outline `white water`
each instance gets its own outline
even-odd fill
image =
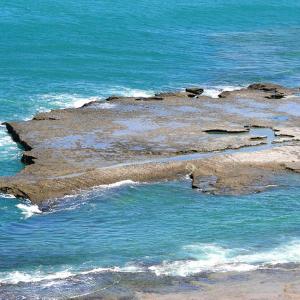
[[[271,265],[282,264],[291,262],[296,263],[300,263],[300,241],[296,240],[285,245],[281,245],[268,251],[258,252],[253,252],[243,249],[226,249],[214,244],[201,244],[191,245],[184,247],[183,251],[193,259],[169,262],[164,262],[160,265],[148,268],[157,275],[189,276],[193,274],[207,271],[220,272],[236,271],[237,272],[249,271]]]
[[[82,95],[77,94],[73,94],[61,93],[62,94],[50,93],[52,94],[48,94],[40,95],[39,97],[48,107],[67,108],[75,107],[76,108],[80,107],[89,102],[102,100],[102,97],[94,96],[90,97],[86,97]],[[40,107],[40,111],[48,110],[48,108]]]
[[[0,193],[0,198],[12,199],[16,199],[16,197],[15,196],[10,194],[6,194]]]
[[[114,95],[128,97],[150,97],[154,95],[154,92],[150,90],[133,89],[119,86],[120,87],[114,87],[107,90],[107,93],[110,97],[110,95]]]
[[[53,93],[38,95],[38,101],[44,104],[39,108],[39,111],[47,111],[51,108],[78,108],[82,106],[87,103],[94,101],[99,101],[103,100],[108,96],[115,95],[119,96],[134,97],[148,97],[154,94],[152,91],[148,91],[136,89],[132,89],[124,87],[112,87],[114,88],[105,89],[105,94],[101,95],[103,94],[88,97],[80,94],[57,93]]]
[[[16,205],[16,207],[21,210],[21,212],[25,219],[27,219],[31,217],[36,214],[40,214],[43,213],[41,212],[37,205],[23,204],[21,203]]]
[[[108,188],[115,188],[126,185],[130,185],[134,184],[135,185],[140,183],[138,182],[137,182],[130,180],[125,180],[117,182],[110,184],[105,185],[101,185],[97,188],[103,188],[107,189]]]
[[[190,260],[180,260],[169,262],[164,262],[160,264],[147,267],[131,264],[121,267],[102,268],[100,267],[89,270],[74,270],[69,268],[57,272],[49,273],[42,271],[34,271],[29,273],[18,271],[4,273],[0,274],[0,283],[5,284],[16,284],[20,282],[34,282],[59,280],[78,275],[86,275],[94,273],[113,272],[130,272],[134,273],[151,271],[158,276],[167,275],[184,277],[203,272],[243,272],[250,271],[261,268],[265,268],[279,264],[288,263],[300,263],[300,240],[295,240],[281,245],[268,251],[254,252],[244,249],[227,249],[214,244],[200,244],[190,245],[183,247],[182,252],[189,256]]]
[[[238,90],[242,88],[244,88],[244,86],[217,86],[213,87],[204,87],[204,91],[202,95],[214,98],[218,98],[218,96],[221,92],[226,91],[231,91]]]

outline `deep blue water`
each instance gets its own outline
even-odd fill
[[[77,106],[94,99],[99,99],[111,94],[146,95],[159,90],[178,89],[190,84],[198,84],[211,89],[227,86],[242,86],[255,81],[270,81],[299,87],[300,75],[300,2],[291,0],[248,1],[242,0],[163,1],[151,0],[127,1],[87,0],[43,1],[1,0],[0,8],[0,121],[29,119],[37,112],[57,108]],[[7,282],[28,281],[51,274],[76,273],[101,268],[123,267],[148,268],[157,273],[182,274],[209,269],[227,269],[233,264],[236,269],[247,269],[265,262],[299,261],[300,243],[299,197],[300,191],[297,179],[293,178],[282,187],[259,195],[238,197],[221,197],[205,196],[191,190],[188,183],[183,182],[101,189],[90,194],[73,198],[48,213],[30,215],[30,209],[15,200],[0,197],[0,281]],[[21,150],[11,141],[4,128],[0,126],[0,175],[13,175],[23,167],[20,161]],[[184,260],[183,264],[171,262]]]

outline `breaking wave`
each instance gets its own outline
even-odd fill
[[[295,240],[285,245],[281,245],[268,251],[257,252],[253,252],[243,249],[228,249],[212,244],[200,244],[190,245],[183,247],[182,251],[191,258],[188,260],[180,260],[169,262],[165,261],[161,264],[148,266],[142,266],[131,264],[121,267],[116,266],[109,268],[96,268],[89,270],[75,270],[68,268],[62,271],[50,273],[38,271],[28,273],[17,271],[4,273],[0,274],[0,284],[16,284],[20,282],[30,282],[49,281],[65,279],[69,277],[107,272],[125,272],[129,273],[152,272],[159,276],[179,276],[184,277],[203,272],[242,272],[251,271],[256,269],[273,267],[279,264],[292,263],[300,263],[300,240]]]
[[[124,180],[122,181],[117,182],[110,184],[105,185],[101,185],[97,188],[106,188],[104,189],[110,188],[114,188],[126,185],[138,184],[139,183],[131,180]]]
[[[226,91],[231,91],[238,90],[245,87],[246,86],[225,86],[219,85],[221,86],[209,87],[204,88],[204,91],[202,95],[214,98],[218,98],[218,96],[221,92]]]
[[[226,272],[233,271],[240,272],[253,270],[271,265],[290,263],[300,263],[300,241],[297,240],[270,250],[261,252],[253,252],[243,249],[228,249],[212,244],[202,244],[190,245],[183,248],[184,252],[192,258],[187,260],[168,262],[163,262],[162,264],[155,266],[151,266],[149,269],[157,275],[186,276],[203,272]]]
[[[0,198],[12,199],[16,199],[16,197],[14,195],[10,194],[6,194],[0,193]]]
[[[71,94],[63,93],[59,94],[53,93],[49,93],[51,94],[40,95],[39,97],[41,101],[45,103],[46,109],[47,107],[62,108],[69,108],[73,107],[77,108],[80,107],[89,102],[102,100],[104,98],[96,96],[88,97],[82,95],[76,94]],[[41,106],[40,111],[44,110]]]
[[[133,89],[124,87],[115,87],[107,90],[107,95],[105,96],[116,95],[128,97],[149,97],[154,95],[154,92],[150,90]]]
[[[16,205],[16,207],[21,210],[21,212],[25,219],[27,219],[31,217],[36,214],[41,214],[42,212],[37,205],[24,204],[21,203]]]
[[[81,107],[85,104],[94,101],[99,101],[103,100],[107,97],[113,95],[123,96],[130,97],[147,97],[153,95],[152,91],[141,90],[137,89],[133,89],[122,87],[115,87],[113,88],[105,89],[105,92],[101,92],[101,94],[93,96],[87,96],[80,94],[72,93],[74,94],[62,93],[53,93],[38,95],[38,99],[41,104],[38,110],[43,111],[55,108],[70,108],[74,107],[76,108]],[[108,106],[104,108],[109,108]]]

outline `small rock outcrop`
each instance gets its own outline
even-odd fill
[[[194,95],[201,95],[204,91],[204,89],[199,87],[187,87],[186,90],[186,92]]]
[[[248,89],[254,90],[258,90],[266,92],[275,92],[279,90],[283,90],[285,88],[282,86],[277,84],[267,83],[255,83],[248,86]]]
[[[220,98],[226,98],[230,96],[231,94],[231,92],[229,91],[225,91],[221,92],[218,96]]]

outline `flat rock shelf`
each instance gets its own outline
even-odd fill
[[[239,193],[258,192],[276,182],[276,175],[283,172],[300,172],[300,166],[300,99],[299,88],[291,88],[265,83],[260,83],[235,91],[224,91],[216,98],[206,96],[201,87],[189,87],[185,91],[165,92],[146,98],[139,98],[112,96],[102,101],[93,101],[79,108],[56,110],[38,114],[30,121],[4,123],[11,137],[25,149],[21,161],[27,166],[14,177],[0,177],[0,191],[23,198],[28,198],[35,204],[42,204],[45,200],[61,198],[101,184],[110,184],[121,180],[148,181],[156,181],[190,175],[193,180],[193,187],[209,193]]]

